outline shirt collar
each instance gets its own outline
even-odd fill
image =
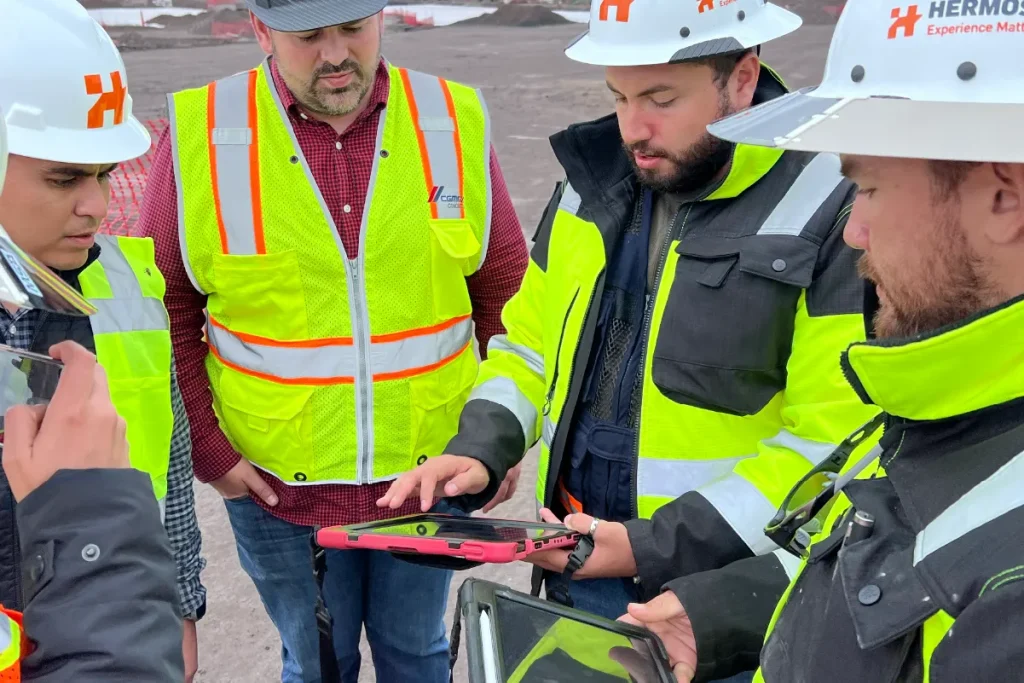
[[[386,106],[390,85],[390,76],[386,61],[382,57],[377,68],[374,84],[369,96],[368,106],[361,112],[352,125],[356,125]],[[271,56],[269,60],[271,75],[275,86],[280,96],[282,105],[289,114],[295,119],[304,120],[298,101],[286,84],[274,60]]]

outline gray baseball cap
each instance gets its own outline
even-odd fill
[[[271,29],[284,32],[303,32],[357,21],[378,13],[386,7],[388,0],[246,0],[246,5],[251,12]]]

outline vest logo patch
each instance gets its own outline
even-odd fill
[[[428,200],[428,204],[443,204],[450,208],[461,208],[463,201],[463,197],[458,194],[445,194],[445,186],[434,186],[431,191]]]

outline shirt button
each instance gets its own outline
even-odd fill
[[[858,594],[858,600],[862,605],[867,606],[874,605],[880,600],[882,592],[878,586],[874,584],[868,584],[861,589]]]
[[[345,206],[344,204],[343,211],[346,213],[350,213],[351,211],[351,206],[347,204]]]
[[[777,272],[781,272],[785,270],[787,266],[786,260],[781,259],[775,259],[771,265],[772,269]]]
[[[308,116],[306,114],[302,113],[300,113],[300,117],[304,120],[308,120]]]
[[[343,149],[342,148],[342,144],[339,140],[337,143],[336,141],[336,148],[339,150]]]
[[[17,329],[15,325],[11,325],[8,329],[8,334],[12,335],[16,334]]]
[[[81,554],[83,559],[88,562],[96,561],[100,556],[101,552],[98,546],[95,544],[90,543],[84,547]]]

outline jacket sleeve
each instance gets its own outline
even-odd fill
[[[863,286],[856,269],[857,252],[845,245],[842,235],[852,202],[852,191],[820,250],[812,284],[801,294],[796,308],[791,352],[787,364],[787,383],[781,398],[781,430],[758,444],[756,453],[738,463],[732,473],[683,496],[657,510],[650,520],[631,520],[627,525],[641,581],[647,587],[660,586],[671,577],[713,569],[743,558],[768,553],[776,549],[763,530],[795,483],[811,468],[826,458],[843,439],[873,418],[879,409],[863,403],[843,375],[839,356],[852,343],[866,338],[863,310]]]
[[[148,475],[133,469],[115,470],[61,470],[17,505],[17,515],[22,548],[25,600],[24,627],[35,648],[23,663],[23,679],[39,683],[133,681],[180,683],[185,678],[182,651],[183,624],[178,609],[175,563]]]
[[[921,639],[925,658],[928,663],[928,680],[932,683],[958,683],[962,681],[1002,681],[1019,680],[1024,661],[1024,640],[1020,635],[1024,625],[1024,573],[1019,566],[997,575],[998,580],[989,581],[979,597],[972,602],[955,620],[945,612],[940,612],[924,625]]]
[[[799,560],[785,551],[779,550],[769,554],[745,559],[716,570],[697,573],[670,581],[664,588],[675,593],[689,616],[694,633],[698,658],[695,683],[727,678],[741,672],[755,670],[758,666],[760,651],[777,604],[799,567]]]
[[[493,336],[488,344],[487,357],[481,364],[476,385],[460,417],[459,431],[449,443],[445,453],[474,457],[486,465],[491,475],[490,486],[479,494],[459,497],[452,502],[467,510],[478,509],[492,498],[508,470],[519,462],[527,451],[540,437],[542,408],[545,400],[545,378],[542,319],[545,297],[545,276],[548,244],[556,210],[561,196],[559,183],[541,219],[525,274],[519,289],[502,309],[502,320],[507,333]]]

